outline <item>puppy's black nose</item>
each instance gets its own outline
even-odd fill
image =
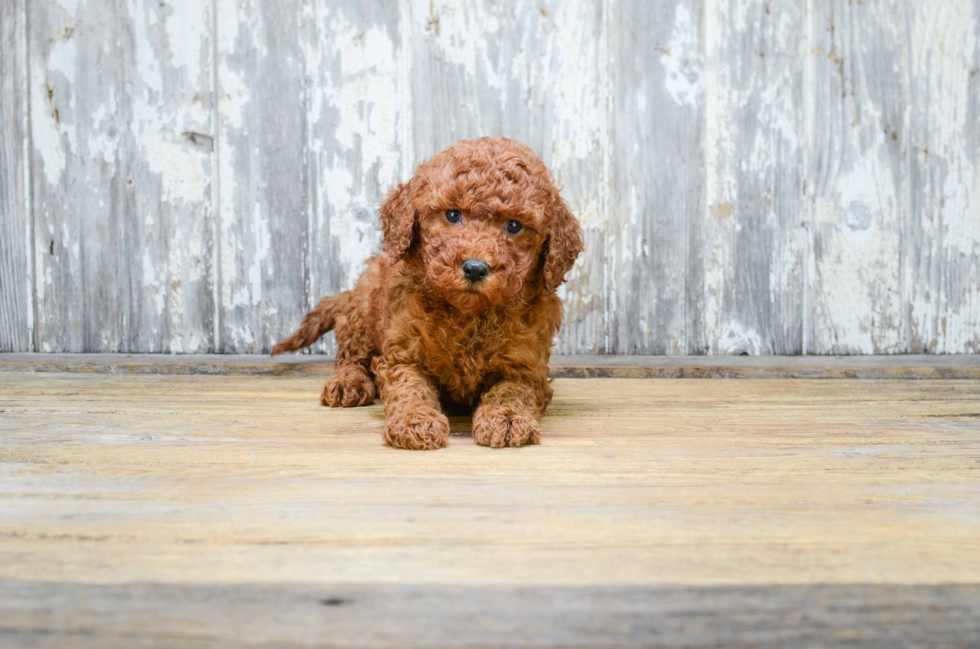
[[[462,266],[463,273],[467,280],[472,283],[476,283],[482,280],[489,272],[489,267],[485,262],[473,259],[468,259],[463,261]]]

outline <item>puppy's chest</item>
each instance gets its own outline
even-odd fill
[[[497,318],[476,318],[462,322],[451,319],[431,322],[420,352],[420,360],[428,374],[453,395],[462,398],[470,396],[485,388],[485,383],[500,371],[506,360],[507,349],[512,344],[515,331]]]

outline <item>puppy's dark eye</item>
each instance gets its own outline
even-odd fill
[[[460,210],[454,210],[449,210],[445,212],[446,219],[451,223],[458,223],[462,218],[462,214]]]
[[[523,228],[522,224],[514,220],[509,220],[506,225],[506,231],[512,234],[516,234],[520,232]]]

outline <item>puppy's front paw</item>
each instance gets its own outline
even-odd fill
[[[371,379],[362,368],[339,368],[334,377],[327,381],[323,389],[320,399],[321,405],[333,407],[351,407],[367,405],[373,402],[376,394],[375,387]]]
[[[528,444],[540,444],[540,425],[533,416],[508,406],[491,406],[478,409],[473,418],[473,431],[472,435],[477,444],[497,448],[522,446]]]
[[[393,447],[412,450],[433,450],[447,446],[450,431],[449,422],[445,415],[431,408],[422,407],[415,411],[400,411],[389,415],[386,419],[383,436],[385,442]]]

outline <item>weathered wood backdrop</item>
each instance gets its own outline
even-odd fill
[[[319,296],[350,287],[365,257],[376,247],[375,208],[388,186],[409,176],[414,165],[460,138],[502,134],[527,142],[551,165],[587,232],[587,248],[564,292],[568,314],[557,352],[642,354],[980,352],[980,0],[644,0],[491,2],[312,0],[1,0],[0,62],[0,350],[75,351],[260,352],[293,327]]]

